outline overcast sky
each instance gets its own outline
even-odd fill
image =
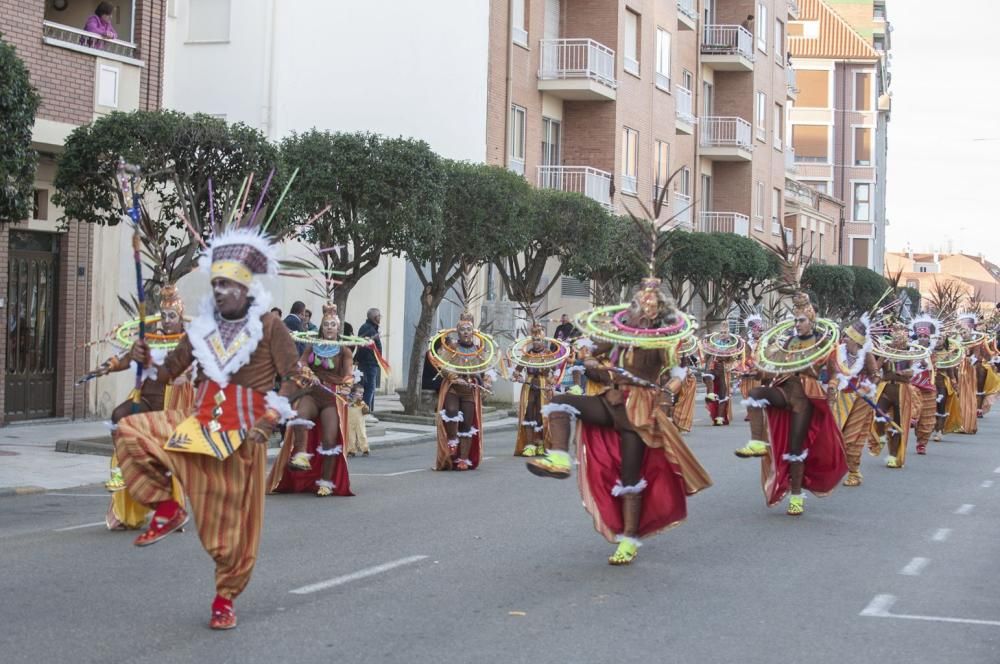
[[[900,251],[910,242],[915,251],[949,250],[977,254],[981,252],[994,262],[1000,262],[1000,233],[997,203],[1000,193],[1000,33],[1000,3],[995,0],[953,0],[943,3],[926,0],[891,0],[887,3],[888,17],[893,26],[891,60],[893,103],[889,126],[887,210],[887,250]]]

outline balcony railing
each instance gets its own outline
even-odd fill
[[[730,212],[701,212],[699,216],[699,230],[703,232],[727,232],[745,236],[749,236],[749,217],[740,213]]]
[[[677,0],[677,8],[679,12],[694,20],[698,20],[698,12],[696,0]]]
[[[789,145],[786,145],[784,150],[785,162],[785,168],[787,173],[793,174],[797,173],[797,169],[794,148]]]
[[[798,93],[796,70],[790,66],[785,66],[786,76],[786,85],[788,93],[793,95]]]
[[[703,117],[701,121],[700,143],[702,147],[738,147],[748,150],[752,150],[752,129],[750,123],[740,117]]]
[[[798,18],[799,14],[799,5],[797,0],[787,0],[787,9],[788,13],[792,15],[793,18]]]
[[[517,158],[512,156],[508,156],[508,162],[507,166],[509,170],[519,175],[524,175],[525,171],[525,160]]]
[[[771,231],[772,235],[780,236],[782,231],[782,227],[780,223],[776,219],[772,218],[771,223]]]
[[[538,77],[543,80],[574,79],[590,79],[616,89],[615,70],[615,51],[591,39],[553,39],[541,41],[541,62]]]
[[[674,199],[674,223],[677,227],[681,227],[689,229],[692,228],[692,204],[690,196],[675,191],[673,195]]]
[[[112,59],[124,61],[141,66],[143,63],[137,59],[137,47],[135,43],[114,39],[106,39],[89,32],[50,21],[43,21],[43,42],[48,44]]]
[[[754,61],[753,35],[746,29],[738,25],[705,25],[704,40],[701,47],[701,53],[711,55],[739,55],[750,61]]]
[[[690,124],[694,124],[696,119],[693,113],[693,98],[692,91],[678,84],[674,86],[676,115],[677,119]]]
[[[590,167],[582,166],[538,166],[538,187],[541,188],[580,193],[608,208],[612,207],[610,190],[612,177],[610,173]]]

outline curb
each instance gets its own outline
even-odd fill
[[[46,493],[48,490],[43,487],[42,486],[29,486],[5,487],[0,487],[0,498],[5,497]]]

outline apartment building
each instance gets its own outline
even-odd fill
[[[95,40],[82,30],[96,3],[77,0],[0,0],[0,31],[26,64],[41,100],[33,132],[33,145],[39,152],[32,218],[5,225],[0,233],[0,311],[8,322],[0,364],[5,379],[0,385],[0,423],[52,417],[80,418],[119,401],[126,392],[109,385],[74,388],[74,383],[106,349],[88,346],[122,316],[116,297],[128,288],[130,263],[121,264],[128,238],[122,229],[98,229],[71,221],[64,226],[56,222],[63,212],[51,203],[56,158],[71,130],[115,110],[153,109],[160,105],[164,0],[113,0],[113,20],[118,40]],[[93,278],[99,266],[101,279]]]
[[[790,115],[797,178],[801,182],[844,202],[845,209],[838,239],[840,262],[870,268],[881,273],[884,265],[886,216],[885,209],[887,130],[890,108],[886,51],[889,46],[884,2],[844,0],[800,0],[799,18],[789,25],[789,44],[796,72],[798,94]]]

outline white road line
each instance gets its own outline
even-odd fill
[[[865,617],[890,618],[908,620],[926,621],[990,626],[1000,627],[1000,621],[948,617],[890,613],[890,609],[895,604],[897,597],[885,594],[876,596],[858,615]]]
[[[353,573],[333,578],[328,580],[305,586],[289,591],[291,594],[306,595],[342,585],[347,583],[383,573],[393,569],[414,563],[429,558],[425,555],[415,555],[361,570]]]
[[[995,474],[1000,474],[1000,467],[998,467],[993,471],[994,473]]]
[[[970,514],[973,510],[975,506],[974,504],[963,504],[955,510],[954,514],[962,515],[966,515]]]
[[[44,495],[49,496],[72,497],[89,497],[102,498],[107,499],[110,495],[109,493],[93,494],[71,493],[58,493],[48,492]]]
[[[941,542],[945,541],[951,534],[952,530],[948,528],[940,528],[933,534],[931,539],[934,541]]]
[[[980,487],[983,488],[990,488],[994,485],[994,481],[990,480],[985,480],[981,483]]]
[[[55,529],[53,532],[63,532],[93,527],[104,525],[106,525],[104,521],[99,521],[101,522],[96,522],[85,524],[67,527]]]
[[[908,564],[898,572],[902,575],[915,576],[919,576],[923,569],[927,566],[931,559],[920,557],[914,557]]]

